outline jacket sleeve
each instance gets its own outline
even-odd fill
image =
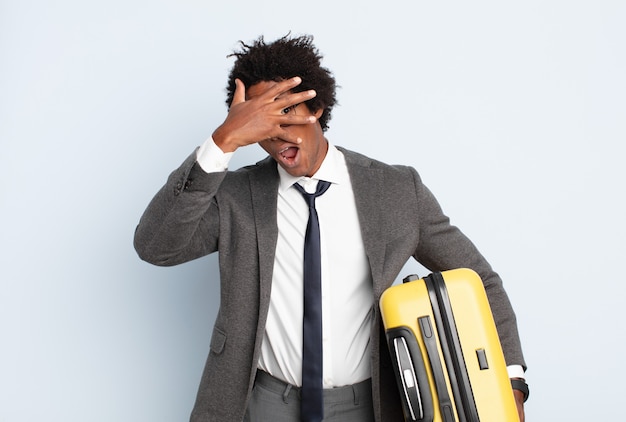
[[[432,193],[422,182],[418,174],[414,171],[414,180],[418,196],[420,239],[414,257],[431,271],[441,271],[463,267],[472,269],[478,273],[483,281],[494,317],[505,356],[507,365],[520,365],[526,368],[517,328],[516,317],[508,297],[503,287],[502,280],[475,246],[458,228],[451,224],[449,219],[443,212],[439,204]]]
[[[170,266],[189,261],[216,251],[219,234],[219,218],[217,202],[215,196],[227,172],[205,173],[196,161],[195,151],[183,163],[180,167],[171,173],[166,183],[157,193],[144,212],[136,229],[134,237],[134,247],[141,259],[158,266]]]

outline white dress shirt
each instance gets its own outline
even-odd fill
[[[314,193],[318,179],[331,182],[330,188],[315,201],[320,223],[322,286],[323,350],[323,388],[329,388],[357,383],[371,377],[369,340],[374,306],[371,275],[363,245],[353,191],[343,154],[331,144],[320,168],[312,178],[290,176],[282,167],[277,166],[280,178],[277,209],[278,236],[273,275],[270,305],[259,363],[259,368],[292,385],[301,386],[303,298],[303,253],[305,232],[308,219],[308,206],[300,193],[292,186],[298,181],[307,192]],[[197,160],[202,169],[208,173],[226,170],[233,153],[224,153],[210,138],[197,150]],[[507,367],[510,377],[524,378],[523,368],[518,364]]]
[[[369,340],[373,314],[373,301],[372,281],[360,229],[352,187],[343,154],[330,144],[327,156],[314,177],[293,177],[278,165],[280,180],[278,191],[277,216],[278,233],[269,310],[259,363],[259,368],[288,383],[299,387],[302,383],[303,259],[305,233],[309,215],[308,206],[301,194],[292,185],[298,181],[308,192],[314,192],[319,179],[331,182],[329,189],[315,201],[320,223],[322,287],[323,383],[324,388],[355,384],[371,377]],[[198,162],[205,171],[226,169],[228,158],[215,154],[219,148],[211,141],[202,146],[198,153]]]

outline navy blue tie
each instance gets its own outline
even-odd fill
[[[303,348],[302,371],[301,418],[302,422],[319,422],[323,420],[323,387],[322,380],[323,372],[321,278],[320,236],[318,216],[315,206],[315,198],[323,194],[329,187],[331,183],[324,181],[319,181],[315,193],[311,194],[307,193],[302,186],[297,183],[293,185],[303,196],[309,207],[309,217],[305,236],[303,278],[304,282]]]

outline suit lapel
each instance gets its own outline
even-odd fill
[[[249,172],[250,187],[258,246],[260,283],[260,320],[264,321],[268,311],[276,245],[278,233],[277,224],[277,201],[279,177],[276,167],[276,162],[270,157],[257,164],[256,170]]]
[[[387,286],[387,282],[383,277],[385,249],[381,242],[383,238],[381,231],[382,214],[383,180],[382,171],[371,167],[372,161],[364,156],[339,148],[345,156],[355,198],[358,216],[365,249],[369,261],[373,282],[374,294],[377,298]]]

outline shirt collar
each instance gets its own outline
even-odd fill
[[[294,184],[302,180],[324,180],[336,184],[340,184],[349,182],[349,178],[345,164],[343,154],[333,145],[329,142],[327,153],[319,169],[312,177],[300,176],[292,176],[277,163],[277,167],[280,178],[279,190],[283,191],[289,188]]]

